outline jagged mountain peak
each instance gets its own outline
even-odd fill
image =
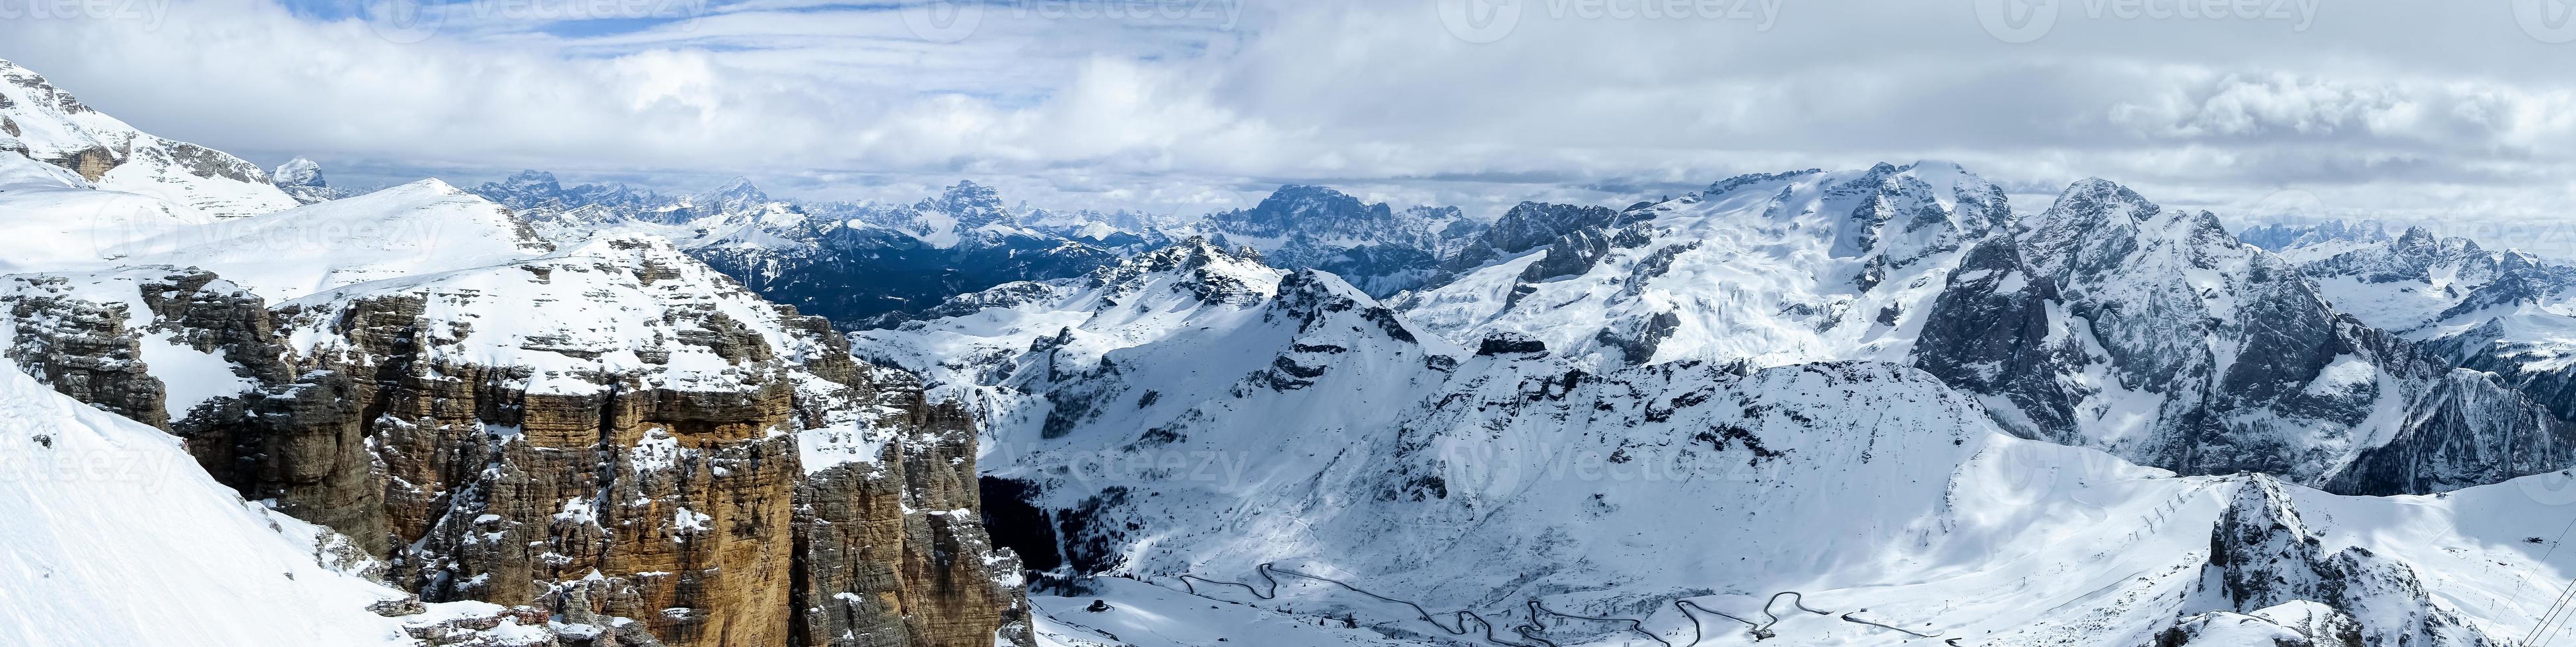
[[[2349,249],[2354,245],[2386,242],[2391,239],[2384,222],[2373,219],[2350,221],[2337,219],[2307,224],[2274,223],[2252,226],[2236,233],[2242,241],[2273,252],[2294,255],[2303,260],[2322,258]],[[2299,251],[2309,249],[2326,250],[2315,252]]]
[[[1284,210],[1293,213],[1347,213],[1358,210],[1382,207],[1384,203],[1365,203],[1355,196],[1327,186],[1290,184],[1283,185],[1264,198],[1261,208]]]
[[[2408,226],[2393,242],[2393,249],[2399,253],[2418,254],[2427,254],[2439,252],[2446,241],[2424,227],[2418,226]],[[2460,242],[2467,242],[2463,238]]]
[[[326,186],[322,167],[317,162],[302,156],[298,156],[272,170],[273,181],[281,185],[304,186]]]
[[[959,228],[968,230],[995,224],[1011,224],[1014,220],[1011,209],[1005,205],[997,188],[967,180],[963,180],[944,189],[939,197],[922,201],[919,208],[926,211],[937,211],[956,219]]]
[[[1135,293],[1155,283],[1168,283],[1209,303],[1251,303],[1275,293],[1279,289],[1281,272],[1265,264],[1260,253],[1249,248],[1225,249],[1203,236],[1191,236],[1174,243],[1093,271],[1087,276],[1089,284],[1116,294]]]
[[[738,215],[759,211],[776,201],[747,178],[736,177],[713,190],[692,196],[689,201],[692,208],[686,210],[690,217],[703,218],[711,216]]]
[[[531,169],[527,169],[516,173],[504,179],[500,184],[507,185],[532,186],[546,186],[559,188],[559,182],[554,173]]]
[[[2090,177],[2072,183],[2060,195],[2054,203],[2040,214],[2042,224],[2063,221],[2083,223],[2142,222],[2160,215],[2162,208],[2128,187],[2112,181],[2096,177]]]
[[[1451,206],[1419,206],[1396,209],[1385,203],[1369,203],[1341,191],[1320,185],[1286,184],[1253,206],[1210,214],[1194,228],[1230,244],[1246,244],[1261,249],[1272,263],[1284,268],[1315,268],[1330,271],[1381,297],[1420,287],[1437,274],[1442,260],[1457,253],[1487,226]]]
[[[737,176],[702,196],[719,200],[744,200],[764,202],[769,201],[769,196],[748,178]]]
[[[2011,212],[2000,187],[1953,165],[1932,163],[1831,172],[1809,171],[1744,175],[1711,184],[1712,191],[1621,211],[1582,207],[1520,209],[1486,230],[1499,238],[1511,236],[1529,217],[1554,212],[1574,226],[1540,244],[1526,238],[1513,245],[1493,245],[1492,261],[1480,258],[1453,279],[1397,301],[1409,316],[1456,344],[1472,345],[1495,333],[1526,334],[1567,357],[1589,358],[1603,368],[1680,360],[1749,361],[1759,367],[1831,357],[1887,359],[1901,358],[1921,320],[1919,304],[1933,292],[1963,246],[1992,232]]]
[[[274,185],[302,204],[312,204],[347,197],[348,191],[329,185],[319,163],[302,156],[298,156],[273,170],[272,175]]]

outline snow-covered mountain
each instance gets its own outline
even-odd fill
[[[1295,269],[1314,268],[1344,276],[1373,295],[1385,296],[1422,285],[1437,269],[1442,258],[1452,255],[1485,226],[1454,207],[1421,206],[1395,209],[1384,203],[1365,203],[1353,196],[1322,186],[1284,185],[1253,207],[1210,214],[1188,229],[1228,246],[1248,246],[1259,250],[1276,266]]]
[[[1952,165],[1930,163],[1835,173],[1815,171],[1741,177],[1717,183],[1705,192],[1593,219],[1543,245],[1527,246],[1398,302],[1409,318],[1462,345],[1504,332],[1542,340],[1553,352],[1603,368],[1691,359],[1771,365],[1834,359],[1903,361],[1925,318],[1924,306],[1938,293],[1964,245],[2007,225],[2011,215],[2000,189]]]
[[[1867,360],[1913,364],[1978,397],[2000,426],[2021,436],[2105,449],[2134,461],[2191,474],[2261,471],[2346,492],[2390,493],[2446,490],[2555,469],[2576,450],[2568,425],[2489,375],[2458,371],[2435,351],[2344,316],[2287,260],[2237,241],[2209,213],[2166,210],[2109,181],[2074,184],[2046,210],[2016,219],[1998,188],[1952,165],[1928,162],[1847,172],[1810,171],[1736,178],[1670,202],[1643,206],[1403,299],[1406,317],[1461,345],[1500,335],[1526,336],[1598,370],[1692,360],[1759,368],[1808,362]]]
[[[2528,493],[2550,491],[2549,476],[2419,498],[2339,497],[2258,476],[2180,477],[2089,449],[2023,440],[2004,432],[1978,397],[1922,370],[1886,362],[1601,364],[1594,354],[1557,353],[1539,337],[1501,330],[1470,345],[1452,344],[1328,273],[1266,269],[1251,256],[1192,241],[1076,281],[1008,285],[955,301],[933,320],[853,334],[856,351],[932,360],[915,368],[986,407],[988,503],[1036,520],[1003,531],[1034,567],[1123,576],[1340,625],[1345,620],[1399,640],[1555,644],[1887,644],[1927,635],[1971,644],[2230,645],[2248,635],[2300,644],[2507,644],[2576,564],[2523,539],[2548,536],[2565,521]],[[1153,616],[1186,608],[1137,591],[1097,611],[1041,605],[1056,632],[1110,626],[1162,634]],[[1090,589],[1075,579],[1072,600],[1136,589],[1124,583]]]
[[[533,170],[467,191],[433,180],[341,197],[309,162],[266,173],[223,154],[139,133],[0,63],[0,379],[0,641],[27,643],[926,646],[1714,645],[2493,646],[2526,644],[2576,570],[2562,552],[2576,460],[2576,312],[2568,269],[2520,253],[2365,224],[2227,232],[2215,214],[2167,208],[2111,181],[2087,180],[2017,211],[1997,185],[1947,162],[1747,175],[1627,208],[1523,202],[1488,223],[1449,208],[1394,208],[1321,187],[1287,185],[1256,206],[1187,221],[1128,212],[1038,210],[968,181],[916,202],[853,204],[781,200],[744,179],[688,195],[562,183]],[[57,477],[70,463],[149,478]]]
[[[908,205],[811,204],[775,199],[742,178],[706,193],[668,197],[615,185],[586,184],[565,189],[551,174],[529,170],[502,182],[484,184],[474,192],[519,211],[541,237],[565,246],[607,235],[638,233],[668,237],[684,250],[769,298],[824,317],[845,328],[885,325],[949,297],[1011,281],[1075,276],[1109,262],[1149,240],[1136,234],[1101,229],[1041,211],[1049,227],[1021,227],[1021,215],[989,187],[966,181],[950,187],[940,196]]]
[[[260,294],[195,268],[131,267],[100,274],[14,275],[0,298],[15,315],[0,324],[11,358],[69,396],[176,432],[214,479],[286,513],[348,533],[353,550],[386,560],[384,580],[433,601],[483,600],[542,606],[540,622],[637,626],[640,638],[684,644],[782,643],[788,635],[841,635],[945,643],[1019,632],[1012,558],[989,550],[979,525],[933,517],[972,508],[973,439],[962,415],[923,400],[909,375],[856,363],[824,322],[766,302],[656,237],[628,235],[530,259],[339,285],[267,307]],[[291,285],[321,284],[319,264]],[[917,626],[896,619],[898,613],[935,621]],[[368,205],[364,196],[319,206]],[[964,559],[929,559],[933,547]]]
[[[2373,220],[2351,222],[2330,220],[2322,222],[2302,224],[2274,223],[2251,226],[2237,232],[2238,237],[2247,244],[2283,255],[2295,261],[2313,260],[2351,249],[2356,246],[2383,243],[2392,240],[2385,223]]]
[[[989,543],[978,516],[972,421],[957,407],[925,399],[913,375],[856,362],[828,322],[768,301],[652,233],[602,232],[558,248],[513,209],[433,180],[263,213],[218,215],[111,182],[130,162],[96,180],[20,147],[0,153],[0,226],[10,233],[0,285],[0,389],[12,420],[0,422],[0,499],[16,529],[0,532],[0,609],[11,644],[353,644],[635,647],[658,645],[1032,645],[1015,557]],[[741,222],[736,231],[799,225],[751,189],[676,200],[690,223]],[[78,473],[29,486],[54,464],[131,472],[187,485],[171,500]],[[134,137],[132,150],[176,144]]]
[[[201,146],[153,136],[89,107],[32,70],[0,60],[0,156],[14,154],[67,169],[97,188],[153,197],[214,218],[243,217],[297,206],[297,201],[270,184],[270,176],[259,167],[234,156]]]
[[[433,178],[363,195],[294,208],[255,218],[224,221],[144,238],[110,249],[117,263],[193,266],[211,270],[269,299],[282,301],[337,287],[382,279],[483,266],[541,255],[553,249],[504,208]]]
[[[2562,359],[2576,353],[2576,304],[2569,304],[2571,290],[2576,290],[2576,269],[2512,249],[2493,251],[2465,238],[2442,238],[2416,227],[2396,237],[2361,243],[2328,239],[2283,250],[2288,257],[2310,259],[2298,268],[2316,281],[2328,301],[2369,324],[2424,343],[2447,362],[2487,374],[2519,390],[2563,418],[2576,416],[2576,366]]]
[[[272,173],[272,183],[301,204],[311,204],[348,197],[350,193],[344,189],[330,185],[318,163],[302,157],[298,157],[278,167]]]
[[[2331,303],[2374,327],[2410,334],[2452,318],[2451,309],[2469,300],[2475,292],[2511,275],[2565,273],[2547,269],[2539,258],[2519,251],[2489,251],[2468,238],[2440,238],[2418,226],[2396,236],[2372,240],[2332,239],[2282,249],[2283,256],[2298,263],[2298,270],[2314,279]]]
[[[919,372],[933,387],[935,397],[963,402],[983,420],[988,431],[999,429],[1008,421],[1048,412],[1029,399],[1051,397],[1052,381],[1036,381],[1052,373],[1021,373],[1027,362],[1089,366],[1110,350],[1146,344],[1210,325],[1206,321],[1242,316],[1276,290],[1285,272],[1263,264],[1259,253],[1248,249],[1227,250],[1195,237],[1071,279],[1015,282],[960,296],[894,328],[851,332],[852,349],[858,356]],[[1041,346],[1050,350],[1046,355],[1028,355]]]

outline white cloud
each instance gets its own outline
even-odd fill
[[[488,0],[432,8],[436,34],[388,39],[381,23],[305,18],[267,0],[176,0],[158,20],[0,21],[0,55],[47,73],[85,99],[151,131],[269,159],[301,154],[391,177],[412,169],[480,181],[523,167],[687,185],[746,174],[791,195],[908,200],[955,177],[978,177],[1040,203],[1200,211],[1241,202],[1280,182],[1325,182],[1396,200],[1498,209],[1532,197],[1622,204],[1742,172],[1947,157],[2035,194],[2087,175],[2127,181],[2168,202],[2248,209],[2281,190],[2307,191],[2327,210],[2495,220],[2556,217],[2567,196],[2576,90],[2552,64],[2571,52],[2522,36],[2509,14],[2481,7],[2320,6],[2308,27],[2277,20],[2165,21],[2065,14],[2039,42],[2012,46],[1988,35],[1967,3],[1797,1],[1664,19],[1591,17],[1568,0],[1523,0],[1521,20],[1494,43],[1451,38],[1431,1],[1170,1],[1205,13],[1108,16],[1104,5],[1012,0],[986,6],[963,40],[921,39],[900,10],[782,0],[697,5],[688,0],[535,4]],[[639,26],[619,13],[692,18]],[[553,24],[529,17],[601,17]]]

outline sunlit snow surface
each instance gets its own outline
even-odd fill
[[[59,396],[12,366],[0,365],[0,519],[0,620],[0,644],[29,646],[182,645],[261,647],[279,645],[412,645],[402,623],[492,609],[484,604],[436,605],[429,616],[385,619],[365,608],[373,602],[403,597],[401,592],[320,566],[315,549],[318,528],[241,499],[201,471],[173,436]]]
[[[908,358],[942,387],[987,398],[986,473],[1045,485],[1041,506],[1075,511],[1111,551],[1103,569],[1139,577],[1066,598],[1040,598],[1042,637],[1059,645],[1234,644],[1370,644],[1377,639],[1440,645],[1462,631],[1481,644],[1483,626],[1462,626],[1452,613],[1472,610],[1514,645],[1533,597],[1557,613],[1638,620],[1644,628],[1551,616],[1533,634],[1559,645],[1644,645],[1753,644],[1747,626],[1715,614],[1778,620],[1768,644],[2144,645],[2181,619],[2209,612],[2206,645],[2269,635],[2299,607],[2240,612],[2208,586],[2213,527],[2249,477],[2178,477],[2094,450],[2023,440],[1998,431],[1981,404],[1912,369],[1878,362],[1793,363],[1749,373],[1689,360],[1601,371],[1593,354],[1475,353],[1394,317],[1380,324],[1381,306],[1330,276],[1307,273],[1248,283],[1262,297],[1245,303],[1196,297],[1221,260],[1192,268],[1020,288],[930,321],[854,335],[861,351]],[[2576,560],[2552,551],[2576,509],[2564,476],[2546,475],[2426,497],[2343,497],[2287,486],[2325,553],[2356,545],[2404,565],[2421,578],[2432,606],[2490,638],[2519,635],[2551,602]],[[1281,576],[1277,601],[1201,580],[1187,597],[1182,575],[1255,584],[1265,562],[1419,604],[1436,617],[1321,582]],[[2344,365],[2322,372],[2308,389],[2348,389],[2376,373]],[[1333,627],[1305,625],[1353,615],[1366,634]],[[1780,593],[1793,591],[1827,615],[1801,613]],[[1856,620],[1939,636],[1924,639]],[[1095,597],[1113,610],[1082,610]]]
[[[100,189],[144,196],[182,210],[217,219],[257,215],[296,206],[297,202],[269,183],[265,171],[229,154],[144,133],[117,119],[86,106],[33,71],[0,60],[0,119],[11,126],[0,130],[0,157],[20,156],[45,160],[79,160],[83,155],[113,157],[118,163],[98,176],[93,184]],[[9,202],[0,194],[0,209]]]
[[[1928,306],[1956,265],[1961,242],[2007,218],[1991,185],[1950,163],[1926,162],[1902,169],[1797,173],[1751,180],[1705,196],[1695,194],[1653,207],[1652,220],[1633,226],[1648,244],[1610,247],[1605,258],[1574,275],[1535,278],[1534,291],[1512,298],[1525,268],[1548,252],[1541,249],[1468,274],[1456,282],[1397,301],[1408,319],[1456,342],[1470,343],[1496,332],[1521,333],[1541,340],[1561,354],[1607,365],[1618,363],[1618,351],[1604,348],[1597,335],[1608,325],[1678,312],[1679,326],[1648,361],[1745,360],[1764,366],[1831,359],[1901,360],[1910,352]],[[1876,265],[1884,274],[1865,287],[1862,278]],[[1960,201],[1963,195],[1997,202]]]

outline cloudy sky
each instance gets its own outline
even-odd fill
[[[2087,175],[2123,181],[2168,204],[2206,206],[2238,219],[2259,214],[2371,216],[2452,224],[2552,223],[2565,218],[2576,178],[2576,21],[2567,0],[998,0],[464,0],[0,0],[0,50],[92,104],[156,134],[209,144],[269,164],[310,155],[351,185],[431,176],[478,183],[524,167],[687,190],[746,175],[783,196],[912,200],[960,177],[989,181],[1032,203],[1194,213],[1241,204],[1284,182],[1326,183],[1389,202],[1459,204],[1486,213],[1527,198],[1619,204],[1688,190],[1739,172],[1954,159],[2044,206],[2044,195]]]

